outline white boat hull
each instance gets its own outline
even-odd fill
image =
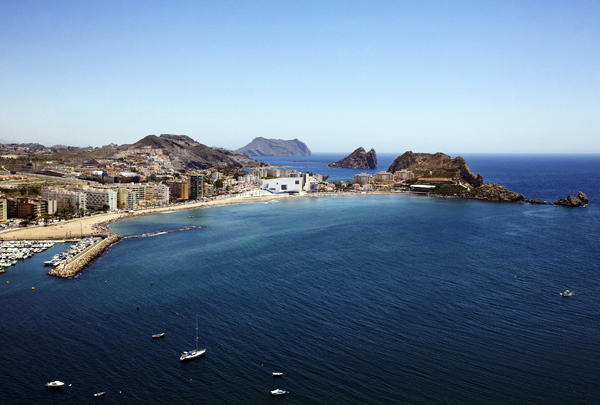
[[[195,359],[200,357],[205,354],[206,350],[207,349],[203,349],[199,350],[193,350],[189,352],[183,352],[181,355],[180,360],[183,362]]]

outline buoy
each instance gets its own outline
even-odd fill
[[[105,285],[107,282],[108,281],[105,281]]]
[[[153,282],[151,282],[151,285],[153,285]]]
[[[139,306],[137,306],[138,311],[139,310]]]
[[[9,281],[5,282],[8,284],[9,284]]]
[[[34,290],[36,288],[33,287],[30,289]]]

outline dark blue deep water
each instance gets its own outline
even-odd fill
[[[486,182],[498,182],[531,198],[554,200],[581,190],[589,195],[591,204],[581,209],[523,204],[506,204],[400,195],[359,195],[292,199],[268,203],[242,204],[134,218],[112,226],[116,233],[133,234],[204,224],[202,229],[121,241],[73,281],[48,277],[42,262],[65,247],[60,245],[13,267],[0,276],[0,404],[78,404],[99,401],[116,404],[254,404],[271,403],[308,404],[599,404],[600,400],[600,232],[600,156],[519,156],[477,155],[465,157],[472,170],[482,174]],[[182,365],[178,354],[194,346],[196,315],[208,350],[204,358]],[[43,383],[58,379],[70,386],[59,392],[46,392]],[[291,391],[284,397],[270,397],[269,392],[277,387]],[[577,294],[564,299],[558,293],[568,288]],[[151,340],[152,333],[165,332],[165,339]],[[283,371],[285,376],[274,380],[272,371]],[[92,397],[99,390],[107,393],[101,400]]]

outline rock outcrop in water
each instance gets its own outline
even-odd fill
[[[556,205],[574,207],[582,207],[588,204],[588,200],[587,195],[580,191],[579,191],[577,196],[573,196],[569,194],[567,198],[562,198],[553,203]]]
[[[336,162],[329,164],[328,167],[341,168],[364,169],[373,169],[377,168],[377,156],[375,151],[373,148],[367,153],[363,147],[360,147],[357,149],[348,156]]]

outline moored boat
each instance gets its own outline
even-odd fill
[[[94,397],[100,397],[105,395],[105,392],[98,392],[100,393],[96,393],[95,392]]]
[[[151,338],[156,339],[164,337],[165,333],[158,333],[160,334],[155,334],[151,336],[153,337]]]
[[[279,395],[283,395],[287,393],[287,391],[281,389],[277,389],[272,391],[271,390],[271,395],[277,396]]]
[[[573,291],[572,293],[571,291],[567,289],[568,290],[564,290],[566,291],[560,293],[560,295],[564,297],[568,297],[573,295]]]
[[[55,381],[46,383],[45,386],[46,388],[51,389],[59,389],[63,388],[64,384],[65,383],[57,380]]]
[[[283,376],[283,372],[274,372],[271,374],[275,377]]]
[[[198,347],[198,320],[196,317],[196,349],[189,351],[185,351],[181,354],[180,359],[183,362],[195,359],[200,357],[205,354],[206,350],[206,348],[200,349]]]

